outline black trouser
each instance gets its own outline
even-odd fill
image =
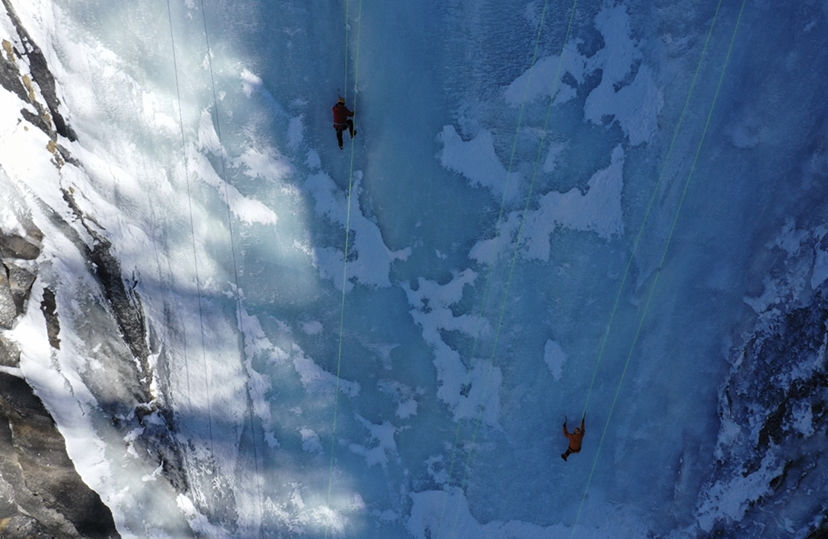
[[[345,123],[341,124],[336,124],[335,127],[337,139],[340,148],[344,147],[343,146],[343,131],[347,128],[352,139],[354,136],[354,127],[352,119],[347,119]]]
[[[581,450],[574,450],[571,448],[567,448],[566,452],[561,455],[564,460],[568,460],[567,459],[570,454],[579,452]]]

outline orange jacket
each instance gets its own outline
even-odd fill
[[[570,440],[569,448],[572,452],[576,452],[580,451],[582,443],[583,438],[585,433],[584,418],[581,423],[580,428],[576,428],[575,432],[571,433],[568,432],[564,423],[563,431],[564,435]]]

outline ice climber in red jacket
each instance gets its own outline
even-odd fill
[[[340,97],[337,102],[333,107],[333,127],[335,127],[338,144],[340,149],[343,149],[343,131],[347,128],[352,139],[356,134],[353,122],[351,118],[355,114],[346,107],[344,98]]]

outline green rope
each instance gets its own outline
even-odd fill
[[[553,86],[544,120],[541,138],[538,144],[538,149],[523,210],[521,214],[520,224],[514,241],[507,279],[501,303],[490,358],[490,369],[496,359],[499,340],[505,318],[506,309],[510,295],[513,278],[520,249],[521,239],[525,222],[525,217],[532,199],[547,135],[555,100],[557,96],[563,65],[564,54],[572,32],[578,0],[574,0],[571,6],[569,18],[553,80]],[[474,423],[474,429],[470,448],[466,456],[462,485],[466,485],[468,480],[468,472],[474,451],[474,445],[477,439],[482,421],[482,408],[479,408]],[[491,388],[487,387],[483,395],[483,402],[487,401]],[[459,512],[455,510],[455,518],[451,529],[456,528]]]
[[[571,531],[570,537],[575,533],[599,458],[618,398],[636,346],[652,301],[677,225],[690,186],[694,175],[700,153],[706,138],[731,56],[746,1],[743,0],[733,30],[725,59],[700,139],[683,188],[679,203],[673,218],[668,236],[664,246],[657,270],[650,287],[644,309],[639,319],[638,325],[627,355],[622,373],[613,398],[607,418],[605,422],[583,495],[580,501],[575,521]]]
[[[344,76],[343,93],[342,97],[347,100],[348,94],[349,64],[350,38],[350,25],[349,21],[350,13],[350,1],[346,0],[345,5],[345,25],[344,62]]]
[[[665,177],[675,144],[684,121],[707,51],[715,25],[719,15],[722,0],[719,0],[710,26],[682,109],[677,123],[674,129],[671,141],[655,185],[652,190],[643,220],[636,235],[631,252],[627,260],[624,272],[615,297],[609,320],[600,342],[599,349],[582,413],[583,418],[587,413],[591,396],[604,355],[609,334],[615,319],[625,285],[630,274],[631,268],[646,226],[655,203],[659,189]]]
[[[341,292],[339,332],[336,371],[336,383],[334,399],[334,407],[330,447],[330,459],[327,498],[327,504],[330,505],[335,463],[336,435],[338,415],[344,335],[348,255],[350,247],[350,229],[353,187],[353,179],[355,148],[355,144],[350,144],[350,154],[347,204],[345,230],[345,242],[343,258],[342,288]],[[356,54],[354,62],[354,101],[353,110],[355,119],[357,110],[356,97],[358,90],[358,80],[360,48],[362,6],[362,0],[358,4],[357,40]],[[346,2],[346,35],[348,24],[347,14],[349,2]],[[325,528],[325,538],[329,532],[329,527]],[[346,68],[346,84],[347,82],[347,66]]]
[[[223,181],[225,203],[227,210],[227,220],[231,251],[235,289],[234,293],[236,310],[236,320],[239,333],[238,343],[242,369],[244,369],[245,348],[244,343],[245,335],[242,322],[242,292],[239,282],[239,274],[230,203],[227,173],[224,154],[220,156],[221,170],[221,177]],[[264,515],[264,505],[260,454],[255,437],[255,421],[250,390],[249,374],[248,381],[245,385],[245,391],[247,402],[248,419],[250,423],[250,429],[251,443],[253,450],[255,473],[255,481],[258,498],[259,522],[258,535],[261,535],[261,526]],[[212,59],[212,51],[209,36],[206,11],[204,0],[200,0],[204,33],[207,50],[208,70],[211,84],[216,132],[220,146],[224,149],[219,109]]]
[[[177,103],[178,120],[183,158],[187,196],[190,228],[198,306],[202,353],[202,361],[206,374],[207,370],[206,351],[204,332],[203,302],[195,237],[195,231],[192,204],[191,187],[189,179],[189,165],[186,151],[185,136],[183,125],[183,117],[181,104],[180,85],[178,74],[176,50],[171,11],[170,0],[167,0],[167,8],[171,42],[171,53],[174,71]],[[211,453],[213,444],[212,427],[212,411],[209,382],[209,377],[207,377],[206,395],[207,399],[208,431],[211,444]],[[185,331],[184,348],[184,361],[188,400],[191,398],[188,350]]]
[[[539,54],[541,37],[549,0],[545,0],[537,28],[533,53],[529,66],[529,73],[527,83],[524,88],[512,145],[505,180],[498,213],[494,226],[496,237],[500,228],[505,210],[507,183],[513,170],[518,138],[523,124],[528,92],[535,74],[533,68],[536,63]],[[488,309],[490,289],[493,281],[494,267],[487,273],[480,310],[483,317]],[[461,424],[458,422],[455,432],[448,468],[448,478],[452,476],[456,459],[457,449],[460,442]],[[484,326],[482,321],[475,334],[469,356],[472,360],[476,353],[480,335]],[[439,522],[442,523],[445,515],[446,505],[442,505]]]
[[[514,162],[519,134],[522,127],[526,102],[526,97],[534,75],[533,69],[538,57],[541,37],[549,0],[545,0],[536,34],[534,50],[529,66],[529,77],[525,86],[521,103],[507,170],[498,214],[494,225],[495,237],[498,233],[504,213],[508,180],[513,170]],[[494,267],[487,273],[480,310],[484,317],[488,307],[490,290],[493,281]],[[452,477],[456,458],[457,448],[460,441],[461,425],[458,421],[455,433],[448,469],[448,477]],[[476,353],[480,335],[484,326],[482,321],[475,334],[469,358],[473,359]],[[446,508],[445,504],[441,509],[440,522],[443,520]]]

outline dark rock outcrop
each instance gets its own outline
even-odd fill
[[[5,538],[26,537],[118,537],[111,512],[103,503],[98,495],[83,482],[66,452],[64,440],[47,410],[24,379],[0,371],[0,536]],[[25,310],[36,275],[32,262],[40,255],[42,234],[32,223],[25,223],[26,235],[0,233],[0,326],[10,329]],[[49,337],[53,346],[59,342],[54,292],[46,288],[41,304],[49,329]],[[20,350],[0,333],[0,366],[15,367],[19,366]]]
[[[23,312],[25,300],[28,296],[35,278],[35,274],[28,262],[36,258],[40,252],[40,243],[43,235],[35,228],[30,226],[30,231],[26,237],[16,234],[4,234],[0,230],[0,327],[10,329],[18,315]]]
[[[0,86],[16,94],[24,103],[28,98],[27,93],[21,80],[19,70],[15,63],[16,54],[10,42],[3,41],[5,55],[0,52]]]
[[[25,304],[36,276],[32,261],[40,254],[42,234],[34,225],[26,223],[27,232],[25,236],[15,233],[7,234],[0,230],[0,327],[10,329],[13,325],[16,318],[24,312]]]
[[[828,537],[828,516],[821,493],[828,477],[828,368],[825,349],[828,345],[828,280],[798,302],[776,303],[760,315],[756,327],[733,352],[731,372],[720,391],[719,410],[722,425],[716,450],[717,463],[702,492],[699,505],[701,528],[712,537],[747,537],[773,535]]]
[[[38,45],[33,41],[18,17],[10,0],[2,0],[9,17],[14,25],[20,40],[24,48],[23,55],[27,56],[32,77],[39,86],[57,133],[71,141],[78,140],[75,132],[61,114],[59,110],[60,104],[57,94],[55,80],[48,67],[46,59]],[[0,69],[0,71],[5,70],[8,66]]]
[[[0,373],[0,467],[0,534],[5,537],[118,537],[111,512],[103,503],[98,495],[81,480],[66,452],[64,442],[51,417],[40,400],[24,380],[8,374]]]
[[[144,316],[140,298],[133,288],[127,289],[122,278],[120,263],[111,252],[112,244],[100,231],[96,222],[85,215],[75,201],[71,192],[64,190],[63,197],[87,232],[93,238],[94,243],[91,249],[84,244],[82,248],[88,261],[100,283],[111,308],[123,338],[138,363],[139,369],[134,378],[144,381],[135,389],[139,392],[134,396],[139,403],[148,403],[151,399],[149,384],[151,375],[148,361],[150,353]]]
[[[0,442],[0,537],[104,537],[117,535],[111,512],[77,474],[66,453],[64,441],[43,404],[20,374],[21,349],[25,352],[26,342],[12,341],[3,329],[13,329],[21,315],[39,308],[44,320],[56,376],[60,376],[63,355],[78,353],[96,366],[76,373],[95,400],[101,422],[124,436],[140,431],[128,444],[136,454],[161,466],[164,478],[180,493],[188,490],[188,481],[176,435],[176,418],[164,397],[166,384],[162,378],[153,394],[154,373],[150,358],[162,366],[169,360],[160,342],[151,343],[136,276],[128,283],[123,279],[121,263],[106,230],[76,202],[72,188],[62,190],[63,199],[73,215],[65,217],[66,207],[52,208],[43,200],[31,195],[21,206],[32,203],[49,222],[50,234],[63,235],[79,251],[91,278],[67,284],[38,265],[43,237],[29,216],[17,215],[19,226],[13,231],[0,231],[0,368]],[[58,141],[60,136],[76,141],[76,134],[61,113],[57,86],[44,55],[15,13],[13,0],[2,0],[0,16],[6,15],[16,35],[3,40],[0,52],[0,86],[20,98],[18,122],[38,128],[50,138],[43,159],[50,159],[59,168],[67,164],[83,168]],[[50,409],[64,405],[59,398],[43,395]],[[30,297],[37,279],[40,297]],[[27,183],[31,178],[14,178]]]
[[[0,366],[11,367],[16,367],[19,365],[20,351],[14,343],[8,341],[1,336],[0,337]]]
[[[138,428],[142,430],[142,436],[132,442],[163,468],[165,476],[178,491],[185,492],[188,488],[181,451],[176,440],[176,427],[174,415],[162,398],[157,400],[150,387],[154,374],[148,360],[151,354],[158,354],[157,364],[163,365],[168,361],[164,350],[156,338],[157,349],[151,349],[149,336],[140,296],[135,289],[137,282],[125,283],[120,264],[102,227],[78,205],[72,190],[63,190],[63,198],[76,218],[70,224],[58,214],[44,209],[52,219],[52,224],[63,233],[82,254],[90,273],[96,278],[106,304],[98,304],[96,293],[83,300],[85,313],[83,323],[74,327],[76,338],[102,343],[95,355],[104,366],[105,375],[101,377],[93,370],[84,374],[84,382],[97,399],[102,411],[111,418],[111,423],[126,434]],[[46,287],[41,303],[51,346],[58,349],[60,344],[59,334],[61,323],[57,315],[59,309],[57,292]],[[83,226],[84,236],[92,237],[92,247],[88,245],[74,227]]]
[[[60,338],[59,340],[60,326],[57,311],[56,300],[54,292],[50,289],[46,288],[43,293],[43,297],[41,301],[41,311],[43,314],[46,322],[48,339],[51,347],[55,349],[60,349]]]

